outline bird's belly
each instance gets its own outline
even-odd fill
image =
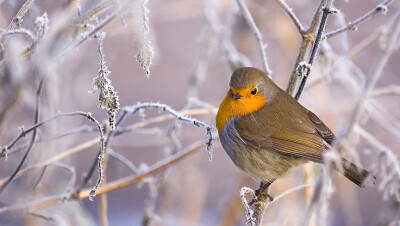
[[[271,182],[278,178],[282,177],[292,166],[297,166],[305,161],[296,157],[283,154],[277,152],[264,149],[260,149],[254,148],[244,143],[239,137],[235,136],[227,136],[222,133],[220,139],[221,139],[224,149],[235,164],[237,166],[245,172],[256,179],[260,179],[267,182]]]

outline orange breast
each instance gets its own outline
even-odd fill
[[[221,132],[227,122],[233,117],[238,116],[242,116],[250,114],[258,110],[265,105],[267,101],[266,97],[262,95],[248,96],[244,96],[243,98],[235,100],[232,97],[229,92],[228,93],[222,102],[219,108],[216,119],[216,125],[219,132]]]

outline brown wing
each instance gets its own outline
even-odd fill
[[[312,112],[307,110],[307,115],[310,120],[313,124],[313,125],[318,132],[318,133],[327,143],[332,144],[336,137],[335,136],[331,130]]]
[[[252,132],[246,129],[236,125],[237,132],[244,142],[250,146],[254,148],[265,149],[270,151],[274,151],[285,154],[298,157],[302,157],[312,161],[321,163],[323,159],[322,154],[325,148],[325,146],[322,139],[317,132],[317,131],[310,126],[306,126],[300,122],[300,125],[291,125],[291,128],[280,129],[273,131],[269,134],[262,135],[258,135],[252,134]],[[297,129],[293,128],[297,126]]]

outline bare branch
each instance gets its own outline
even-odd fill
[[[289,7],[285,1],[286,0],[276,0],[276,1],[287,13],[291,18],[298,30],[301,34],[305,32],[305,31],[301,23],[293,11],[292,8]]]
[[[88,141],[84,143],[70,149],[58,155],[44,161],[36,164],[32,166],[29,166],[23,169],[18,172],[14,179],[18,178],[35,169],[39,169],[43,167],[45,167],[49,165],[54,164],[58,161],[67,157],[71,155],[87,149],[99,143],[100,141],[97,137],[93,139]],[[2,179],[1,181],[0,179],[0,186],[4,184],[6,180]]]
[[[256,225],[256,220],[257,220],[254,216],[254,212],[251,208],[246,198],[246,194],[249,193],[251,194],[252,200],[256,198],[256,195],[253,189],[246,187],[242,187],[240,191],[240,196],[242,203],[244,206],[246,210],[246,214],[247,224],[254,226]]]
[[[81,33],[74,39],[69,43],[58,53],[56,53],[56,58],[58,58],[64,56],[65,54],[66,53],[80,45],[82,43],[90,37],[94,35],[96,33],[102,28],[110,22],[119,14],[123,7],[119,7],[119,8],[111,13],[106,17],[103,19],[90,30]]]
[[[100,133],[100,139],[101,145],[100,150],[100,155],[98,156],[99,174],[99,178],[96,184],[93,189],[93,194],[100,185],[102,176],[102,164],[101,162],[103,158],[104,154],[105,141],[104,136],[102,131],[102,127],[98,121],[89,113],[83,112],[77,111],[79,112],[65,113],[60,113],[46,120],[36,124],[27,130],[22,132],[10,143],[5,147],[2,148],[2,154],[0,155],[5,156],[7,150],[8,150],[19,140],[28,133],[34,131],[39,127],[50,121],[63,116],[83,116],[87,118],[91,121],[96,124]],[[17,175],[19,170],[22,167],[18,167],[18,170],[15,171],[13,175],[10,176],[8,180],[1,185],[1,188],[3,188]]]
[[[117,160],[122,163],[130,169],[134,174],[138,174],[139,172],[139,170],[137,168],[131,161],[121,154],[117,152],[112,149],[108,149],[108,152],[109,156]]]
[[[260,51],[261,51],[263,62],[264,70],[266,74],[271,78],[272,72],[269,66],[267,57],[265,49],[266,49],[267,45],[268,44],[264,43],[262,35],[257,26],[253,18],[243,0],[237,0],[238,5],[243,15],[249,26],[249,27],[255,36],[258,41]]]
[[[308,77],[311,71],[311,68],[314,62],[315,57],[318,51],[318,50],[322,36],[323,31],[324,31],[327,20],[329,14],[336,13],[337,11],[331,9],[333,1],[334,0],[328,0],[326,4],[323,8],[323,12],[321,20],[313,46],[310,55],[309,60],[307,64],[303,63],[300,63],[299,66],[300,70],[302,67],[304,68],[298,75],[302,77],[302,80],[294,99],[298,100],[303,90]]]
[[[7,28],[8,30],[12,30],[16,28],[20,28],[21,24],[23,20],[22,18],[24,17],[27,12],[31,7],[34,4],[35,0],[27,0],[22,6],[18,12],[13,18],[11,22],[8,26]]]
[[[299,77],[297,73],[300,63],[306,61],[306,57],[307,55],[310,51],[314,42],[314,39],[316,36],[322,16],[323,12],[323,8],[328,0],[321,0],[319,4],[319,5],[314,13],[312,21],[308,28],[304,34],[302,34],[302,42],[299,48],[299,50],[289,78],[287,85],[286,91],[289,95],[293,96],[296,88],[298,79]]]
[[[101,142],[97,137],[93,139],[81,144],[67,150],[53,157],[42,162],[26,168],[21,170],[16,176],[15,178],[18,178],[23,175],[35,169],[39,169],[46,166],[53,164],[67,157],[80,152],[89,148]],[[132,125],[126,128],[120,133],[115,133],[114,136],[123,134],[125,130],[129,131],[133,130],[137,128],[142,128],[149,125],[162,122],[173,118],[173,116],[169,114],[148,119],[148,120],[144,122],[139,122]],[[188,110],[181,111],[178,113],[185,115],[193,115],[206,114],[210,114],[210,111],[206,109],[190,109]],[[61,113],[65,116],[76,116],[75,112],[71,113]],[[4,179],[0,181],[0,187],[5,181]],[[80,188],[82,189],[86,185],[89,179],[88,178],[85,184],[84,182],[84,186]],[[60,112],[55,118],[61,117]],[[97,164],[97,161],[95,161],[94,168]],[[29,132],[31,128],[24,132]],[[21,138],[23,137],[18,137]]]
[[[141,182],[145,178],[149,176],[159,172],[181,161],[187,157],[195,153],[201,149],[203,142],[198,141],[179,152],[150,166],[146,171],[139,174],[122,178],[112,182],[108,182],[108,183],[97,190],[96,194],[101,194],[121,188],[129,185],[134,183]],[[56,204],[63,200],[65,201],[77,199],[83,199],[89,197],[91,194],[92,189],[87,189],[72,195],[60,194],[62,195],[49,196],[42,199],[20,205],[18,204],[14,206],[0,208],[0,215],[8,214],[17,212],[28,211],[33,211],[47,206]]]
[[[115,120],[117,111],[120,107],[119,98],[116,91],[115,91],[109,78],[109,76],[111,73],[106,66],[104,56],[102,44],[106,34],[105,32],[100,32],[95,35],[98,41],[98,52],[100,56],[100,69],[98,72],[98,76],[93,79],[92,89],[91,93],[95,93],[99,89],[99,106],[107,112],[109,120],[109,124],[111,128],[111,130],[115,130]]]
[[[6,157],[7,151],[11,149],[17,142],[27,134],[31,132],[49,122],[61,117],[82,116],[88,118],[88,119],[96,124],[98,128],[102,126],[100,124],[90,113],[79,111],[74,112],[58,113],[57,114],[50,118],[44,121],[38,123],[32,126],[28,129],[27,130],[23,130],[8,144],[4,147],[1,148],[0,158],[1,157],[3,158]]]
[[[389,86],[381,88],[374,90],[370,96],[375,98],[378,97],[392,95],[400,95],[400,86],[396,85],[389,85]]]
[[[330,38],[337,35],[349,30],[356,30],[358,25],[366,21],[372,17],[380,12],[381,12],[386,15],[387,9],[388,11],[387,6],[394,0],[385,0],[385,1],[378,5],[373,9],[368,12],[359,18],[349,23],[348,25],[331,32],[326,33],[323,38]]]
[[[13,172],[7,179],[4,184],[3,183],[0,187],[0,194],[8,184],[13,180],[20,170],[28,157],[34,145],[36,139],[37,129],[34,129],[33,132],[31,140],[28,146],[27,150],[23,156],[23,157],[17,167]],[[35,114],[34,123],[37,124],[39,120],[40,112],[40,105],[41,91],[43,83],[43,79],[41,79],[41,80],[36,91],[36,110]]]
[[[193,124],[197,126],[198,127],[202,127],[206,128],[206,139],[205,141],[206,149],[208,152],[209,160],[211,161],[213,157],[212,148],[212,143],[214,139],[211,130],[212,127],[205,123],[196,119],[185,116],[180,114],[167,105],[158,103],[138,103],[138,104],[128,107],[123,108],[123,113],[119,120],[118,119],[117,125],[121,123],[124,119],[127,113],[128,114],[134,114],[141,109],[148,108],[155,108],[163,110],[168,112],[178,119],[178,120]]]
[[[48,221],[54,223],[54,219],[51,217],[36,213],[32,212],[27,212],[29,215],[34,217],[42,219],[46,221]]]

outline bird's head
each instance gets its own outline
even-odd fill
[[[242,116],[250,114],[258,110],[268,103],[279,89],[273,82],[272,80],[268,78],[266,74],[260,70],[250,67],[243,67],[245,68],[240,68],[234,71],[231,77],[230,84],[230,88],[225,98],[221,104],[217,116],[217,126],[219,131],[222,130],[229,119],[235,116]]]

